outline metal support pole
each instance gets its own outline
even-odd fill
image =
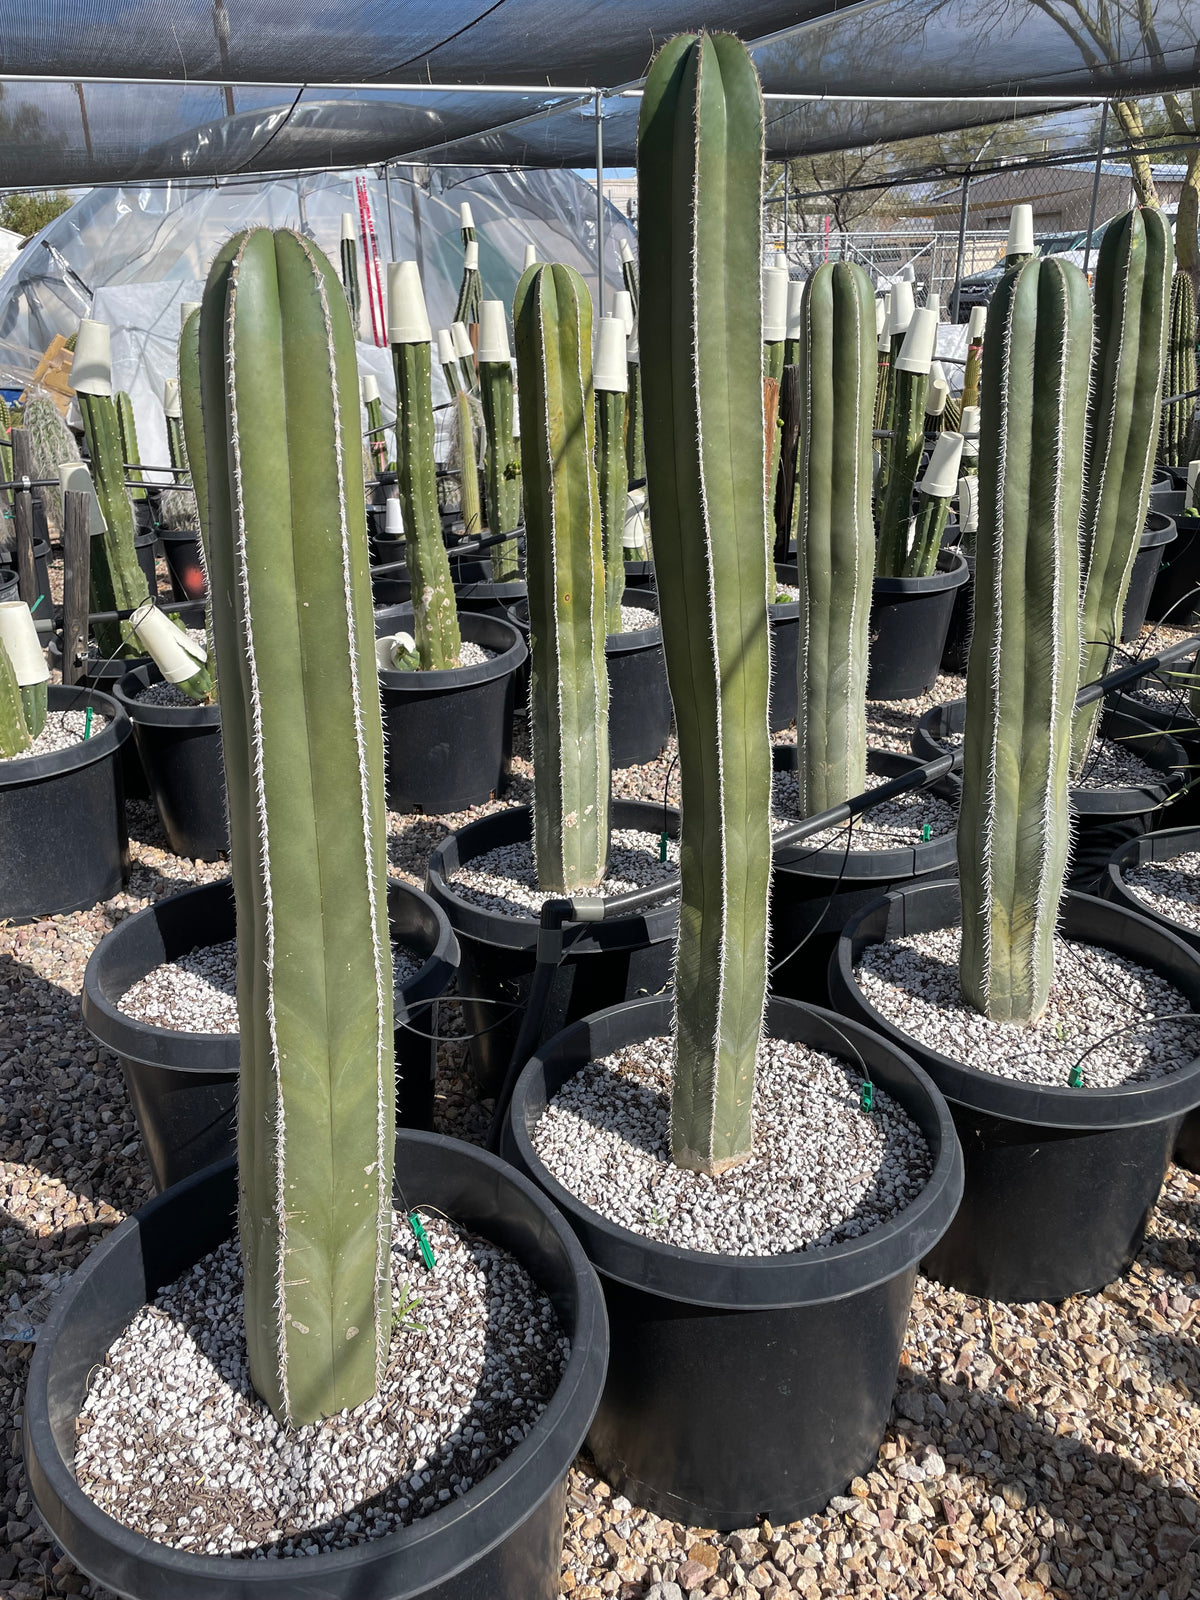
[[[383,170],[388,219],[389,247],[390,251],[389,260],[393,261],[397,260],[397,251],[394,228],[392,191],[391,184],[390,162],[384,164]]]
[[[783,222],[783,236],[785,264],[787,260],[789,241],[789,198],[790,188],[789,184],[790,172],[790,165],[785,158],[784,167],[784,199]]]
[[[595,147],[596,153],[596,254],[597,276],[597,309],[600,316],[605,314],[603,299],[604,293],[604,198],[602,185],[604,168],[602,123],[603,113],[603,90],[596,90],[594,102],[596,129]]]
[[[1086,277],[1088,273],[1092,242],[1094,232],[1102,165],[1105,148],[1109,103],[1107,99],[1103,104],[1098,140],[1098,147],[1092,187],[1087,235],[1084,248],[1083,271]]]
[[[959,312],[960,290],[965,257],[965,238],[968,217],[970,178],[969,174],[964,174],[959,223],[955,279],[950,312],[950,322],[956,325],[959,321]]]
[[[83,674],[83,663],[86,658],[90,581],[91,502],[86,492],[68,491],[63,495],[64,519],[63,533],[64,575],[62,672],[64,685],[75,685]]]

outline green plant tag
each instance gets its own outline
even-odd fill
[[[408,1221],[417,1241],[422,1260],[426,1270],[433,1271],[435,1264],[435,1258],[433,1249],[418,1213],[414,1210],[408,1214]]]
[[[1068,1079],[1068,1086],[1074,1088],[1080,1088],[1084,1087],[1082,1065],[1077,1063],[1071,1067]]]

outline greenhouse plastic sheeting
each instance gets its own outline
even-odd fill
[[[0,169],[8,186],[343,166],[397,160],[579,165],[594,159],[594,119],[587,91],[637,86],[658,43],[680,29],[705,24],[733,29],[751,44],[767,93],[786,98],[768,102],[768,154],[778,156],[973,125],[1065,97],[1143,96],[1195,82],[1200,6],[1192,0],[877,0],[836,7],[832,0],[804,4],[592,3],[533,0],[427,5],[380,0],[334,7],[244,0],[230,11],[221,0],[50,0],[36,8],[21,0],[0,0]],[[617,166],[633,160],[637,102],[613,100],[603,126],[606,161]],[[125,79],[147,79],[131,93]]]

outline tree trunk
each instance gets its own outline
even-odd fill
[[[1112,100],[1111,107],[1130,143],[1129,156],[1132,179],[1139,205],[1158,208],[1159,202],[1150,160],[1140,145],[1145,136],[1140,108],[1136,102],[1125,100]]]

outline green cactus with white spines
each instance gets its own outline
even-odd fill
[[[297,1427],[361,1403],[375,1393],[389,1347],[394,1082],[391,960],[387,921],[383,741],[375,672],[353,329],[338,276],[312,244],[294,233],[257,230],[236,236],[220,251],[205,285],[199,355],[207,462],[210,584],[219,673],[239,951],[238,995],[241,1048],[238,1124],[239,1233],[245,1274],[245,1322],[252,1383],[279,1420]]]
[[[32,743],[21,692],[12,664],[4,647],[0,643],[0,759],[13,759],[27,752]]]
[[[618,634],[623,630],[621,604],[625,586],[624,532],[627,496],[627,478],[624,448],[626,425],[627,380],[624,325],[619,318],[601,318],[599,324],[597,356],[594,372],[597,454],[605,574],[607,633]]]
[[[1189,436],[1191,419],[1196,406],[1196,399],[1172,400],[1173,395],[1190,394],[1197,386],[1197,368],[1196,353],[1197,321],[1195,295],[1190,274],[1185,270],[1178,270],[1171,285],[1168,354],[1162,393],[1171,403],[1163,405],[1159,447],[1159,460],[1168,466],[1181,467],[1189,465]]]
[[[396,379],[397,415],[396,425],[398,490],[403,516],[414,616],[414,632],[422,669],[446,669],[459,665],[461,639],[449,561],[442,536],[437,494],[430,330],[416,262],[408,261],[388,267],[389,333]]]
[[[128,492],[135,503],[146,500],[146,491],[142,485],[143,474],[139,465],[141,458],[137,435],[135,414],[131,398],[127,392],[121,391],[116,396],[117,409],[124,463],[128,482],[134,485]]]
[[[25,429],[29,444],[34,474],[40,480],[52,480],[39,490],[50,537],[54,542],[60,542],[63,530],[63,511],[61,491],[58,486],[58,471],[60,464],[80,461],[80,451],[76,436],[66,424],[55,403],[46,391],[34,391],[27,396],[19,426]],[[11,478],[11,449],[5,477]]]
[[[514,431],[514,385],[504,308],[500,301],[483,301],[480,312],[479,381],[487,444],[485,464],[485,488],[488,528],[492,534],[513,531],[520,525],[522,501],[520,458]],[[519,542],[514,539],[491,547],[493,579],[499,583],[519,579]]]
[[[863,269],[848,262],[830,262],[819,266],[805,284],[797,339],[800,429],[795,502],[800,604],[797,724],[797,774],[801,815],[813,815],[864,791],[866,779],[866,695],[870,611],[875,551],[871,506],[871,487],[877,353],[871,283]]]
[[[517,363],[531,650],[530,720],[534,774],[534,854],[539,887],[546,893],[572,893],[594,888],[604,880],[608,861],[610,789],[604,571],[592,380],[592,307],[586,286],[577,271],[564,265],[534,265],[525,271],[517,286],[513,317]]]
[[[357,245],[353,213],[342,213],[340,256],[341,279],[349,310],[352,328],[357,336],[361,305],[361,291],[358,268]]]
[[[907,559],[912,497],[925,440],[925,408],[936,323],[932,312],[923,307],[914,312],[899,351],[892,362],[891,432],[886,488],[881,501],[877,572],[880,576],[902,576]]]
[[[479,250],[477,235],[469,202],[463,202],[460,208],[460,232],[464,253],[464,268],[453,320],[468,325],[478,321],[482,292],[481,277],[478,264]]]
[[[684,35],[666,44],[646,80],[639,123],[638,168],[642,253],[640,333],[642,344],[647,466],[663,640],[678,730],[683,815],[680,928],[675,975],[676,1029],[671,1124],[672,1156],[679,1166],[715,1174],[746,1159],[751,1149],[754,1072],[766,990],[771,764],[767,714],[769,682],[768,583],[761,302],[751,287],[759,274],[764,111],[757,76],[743,44],[730,35]]]
[[[1003,276],[990,305],[983,355],[974,626],[968,666],[962,796],[957,841],[963,919],[960,982],[965,1000],[992,1019],[1034,1022],[1045,1006],[1053,973],[1053,940],[1070,847],[1069,790],[1072,716],[1080,669],[1078,533],[1087,413],[1092,319],[1086,280],[1077,266],[1052,257],[1028,260]]]
[[[963,440],[959,433],[943,433],[938,436],[927,470],[917,485],[917,507],[912,544],[903,566],[901,577],[923,578],[936,574],[943,535],[947,525],[950,502],[958,489]]]
[[[482,509],[475,437],[475,421],[474,398],[469,392],[460,391],[455,395],[452,455],[457,462],[459,475],[460,509],[466,535],[478,537],[482,528]]]
[[[1170,226],[1158,209],[1135,209],[1107,225],[1099,253],[1094,288],[1096,329],[1081,528],[1083,682],[1093,682],[1111,668],[1114,649],[1119,645],[1125,600],[1148,507],[1159,430],[1161,388],[1166,356],[1174,250]],[[1102,704],[1097,703],[1076,713],[1073,740],[1073,768],[1079,774],[1089,753]]]

